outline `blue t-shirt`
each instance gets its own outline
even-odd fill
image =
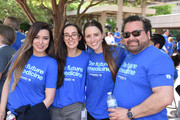
[[[113,81],[111,73],[107,63],[105,62],[103,53],[97,54],[93,51],[91,52],[90,53],[90,59],[87,71],[86,88],[86,105],[85,103],[88,112],[96,119],[100,119],[109,118],[108,114],[109,114],[106,101],[107,101],[107,93],[113,90],[114,86],[114,81]],[[111,47],[112,52],[115,48],[115,50],[112,54],[113,58],[116,59],[116,64],[118,67],[119,68],[126,55],[124,50],[120,47]],[[117,60],[116,57],[116,56],[118,56]]]
[[[178,41],[177,44],[177,50],[180,50],[180,41]]]
[[[174,69],[174,79],[175,81],[178,77],[178,71],[175,67]]]
[[[173,43],[171,41],[168,45],[168,50],[167,48],[168,52],[168,54],[170,57],[173,53]]]
[[[115,37],[114,37],[115,43],[119,43],[122,38],[119,38],[119,39]],[[114,32],[114,36],[115,34],[117,37],[120,37],[120,33],[118,32]]]
[[[164,45],[166,49],[167,49],[167,48],[169,44],[168,39],[168,35],[167,37],[164,33],[162,36],[163,36],[165,40],[165,44]]]
[[[116,81],[114,89],[113,94],[117,100],[118,106],[124,108],[129,109],[140,104],[144,101],[150,96],[152,95],[152,88],[160,86],[173,86],[174,84],[173,80],[174,74],[174,67],[172,59],[165,53],[162,52],[158,49],[153,46],[149,46],[149,47],[145,49],[141,52],[135,55],[131,54],[132,53],[128,54],[121,66],[116,77]],[[166,108],[160,112],[150,116],[134,119],[137,120],[168,120]]]
[[[45,89],[48,88],[56,88],[57,75],[58,71],[57,61],[47,55],[43,57],[39,57],[32,55],[29,59],[23,71],[20,79],[14,91],[11,91],[11,88],[14,81],[13,75],[11,76],[11,80],[10,84],[8,100],[7,107],[10,111],[15,112],[13,111],[21,106],[22,106],[30,104],[32,106],[42,102],[45,98]]]
[[[82,51],[82,52],[79,56],[75,57],[67,57],[66,62],[66,66],[64,70],[64,74],[65,76],[63,85],[59,88],[56,91],[54,102],[53,101],[52,107],[59,108],[60,108],[79,102],[84,103],[85,101],[85,85],[86,73],[87,67],[89,60],[89,54],[84,51]]]
[[[20,48],[24,41],[26,36],[23,34],[17,31],[16,32],[16,39],[13,45],[12,46],[16,51],[20,49],[18,48]]]

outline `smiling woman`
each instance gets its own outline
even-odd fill
[[[84,25],[84,29],[83,31],[85,36],[85,40],[87,44],[91,51],[89,51],[90,55],[90,58],[87,70],[86,87],[87,91],[86,92],[86,106],[88,113],[88,120],[93,120],[97,119],[104,120],[109,120],[106,101],[108,92],[112,92],[114,85],[117,71],[120,66],[126,55],[125,51],[120,47],[110,46],[108,46],[104,38],[104,34],[103,31],[102,26],[98,21],[92,20],[93,21],[89,21]]]
[[[55,98],[51,108],[50,107],[51,120],[80,120],[81,118],[81,111],[83,107],[83,105],[85,101],[85,87],[86,71],[89,60],[89,54],[84,51],[85,47],[85,42],[83,36],[79,27],[75,24],[66,24],[63,29],[60,40],[59,41],[57,55],[58,65],[59,69],[58,74],[57,88]],[[64,113],[65,114],[60,114],[60,113]]]
[[[51,29],[48,24],[41,22],[35,22],[31,27],[23,44],[19,50],[15,55],[12,61],[8,74],[7,78],[4,85],[2,95],[0,107],[0,120],[3,120],[5,116],[6,104],[8,110],[15,114],[18,120],[22,120],[24,118],[37,118],[35,120],[49,120],[50,118],[47,108],[52,104],[54,98],[56,87],[57,75],[58,69],[56,60],[53,58],[55,55],[53,44],[53,39]],[[21,111],[24,109],[26,111]]]
[[[50,40],[49,31],[45,29],[41,29],[43,30],[40,30],[35,38],[34,38],[32,46],[33,46],[33,55],[37,56],[41,56],[39,57],[44,56],[46,55],[45,49],[46,50],[49,45]]]

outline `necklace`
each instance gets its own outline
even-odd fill
[[[97,67],[102,66],[103,62],[102,63],[103,57],[104,59],[103,53],[98,54],[94,53],[93,57],[95,60],[95,66],[99,66]]]

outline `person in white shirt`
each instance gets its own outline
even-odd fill
[[[108,36],[105,37],[105,40],[108,45],[115,45],[114,37],[113,36],[111,32],[108,32]]]

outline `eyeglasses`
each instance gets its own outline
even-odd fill
[[[65,34],[64,37],[65,40],[69,40],[71,36],[72,39],[77,39],[79,34],[75,34],[69,35],[70,34]]]
[[[141,31],[145,31],[143,30],[135,30],[131,32],[126,32],[121,35],[125,38],[129,38],[131,34],[135,37],[137,37],[141,35]]]

